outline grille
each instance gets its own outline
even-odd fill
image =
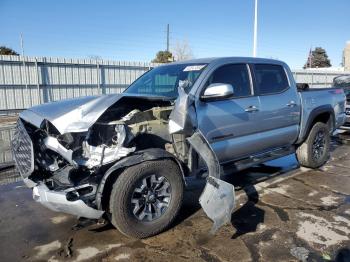
[[[34,162],[33,145],[31,139],[26,130],[21,120],[19,119],[14,133],[12,142],[12,146],[11,146],[14,159],[16,163],[17,168],[23,178],[27,178],[34,170]]]

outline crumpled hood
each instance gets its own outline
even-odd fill
[[[72,132],[83,132],[88,130],[106,110],[120,99],[124,94],[112,94],[114,95],[92,96],[70,99],[39,105],[24,111],[20,114],[20,118],[40,128],[42,121],[46,119],[54,125],[61,134]]]

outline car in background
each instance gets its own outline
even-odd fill
[[[341,128],[341,129],[350,130],[350,75],[340,75],[342,76],[335,77],[333,80],[333,86],[337,88],[342,88],[344,91],[345,96],[346,94],[346,107],[345,111],[346,115],[346,121],[342,127]]]

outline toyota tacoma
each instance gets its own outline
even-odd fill
[[[343,90],[335,88],[298,90],[290,69],[284,62],[268,59],[233,57],[225,57],[177,62],[156,67],[142,75],[121,94],[85,97],[55,102],[36,106],[24,111],[20,114],[12,144],[13,155],[18,169],[26,185],[33,189],[33,198],[51,210],[63,212],[90,219],[106,218],[123,233],[132,237],[143,238],[157,234],[169,227],[179,212],[188,180],[195,178],[206,179],[206,184],[199,201],[205,212],[214,223],[213,231],[229,221],[235,205],[234,187],[221,179],[228,169],[236,171],[296,152],[300,165],[315,169],[327,161],[330,150],[330,134],[345,122],[345,98]]]

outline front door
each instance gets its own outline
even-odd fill
[[[211,84],[217,83],[230,84],[234,87],[234,95],[232,98],[215,101],[198,101],[196,104],[198,127],[209,143],[216,154],[220,162],[223,163],[249,155],[257,151],[256,144],[256,136],[260,129],[256,124],[257,120],[257,113],[260,106],[258,97],[254,95],[250,72],[248,65],[244,64],[228,64],[219,67],[213,72],[205,84],[202,92]]]

